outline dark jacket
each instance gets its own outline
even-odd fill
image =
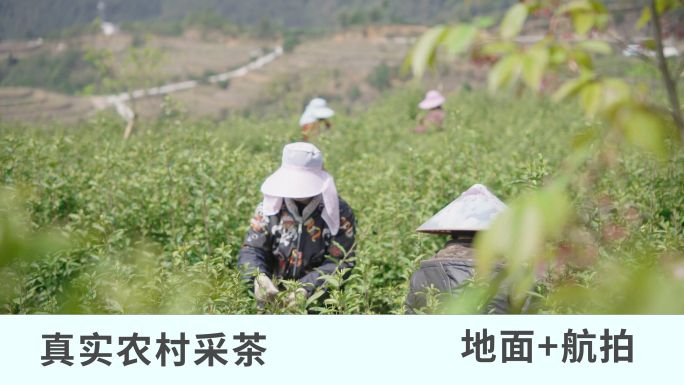
[[[427,293],[427,288],[432,284],[442,293],[447,293],[454,297],[459,297],[467,285],[469,280],[473,278],[475,265],[474,254],[470,240],[450,240],[436,255],[429,259],[421,262],[421,267],[412,276],[410,280],[410,291],[406,299],[406,314],[415,314],[414,308],[419,310],[427,305],[427,299],[425,295],[420,293]],[[482,312],[484,313],[507,314],[510,310],[510,300],[505,282],[503,282],[490,302]],[[499,272],[500,266],[494,270]],[[439,301],[445,303],[444,298]]]
[[[323,202],[321,202],[308,217],[302,219],[303,224],[294,219],[301,216],[299,212],[294,215],[291,211],[298,210],[296,206],[284,202],[278,214],[264,217],[262,203],[259,204],[251,221],[251,227],[246,234],[244,243],[238,255],[238,268],[244,268],[248,264],[250,269],[256,268],[271,278],[298,280],[301,284],[311,283],[317,288],[323,284],[323,280],[318,279],[322,274],[333,274],[338,267],[338,263],[344,260],[338,269],[353,268],[354,262],[350,260],[355,256],[353,249],[355,241],[356,225],[353,210],[344,200],[339,199],[340,219],[340,227],[336,236],[332,236],[327,224],[322,217]],[[311,296],[315,288],[305,287]],[[253,275],[247,272],[246,278],[251,279]],[[345,249],[348,254],[345,259]],[[335,260],[329,260],[326,256]],[[341,248],[333,243],[337,243]]]

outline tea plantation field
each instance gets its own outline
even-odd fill
[[[283,145],[301,139],[296,117],[230,118],[220,123],[174,116],[143,124],[127,143],[121,139],[124,126],[117,117],[101,116],[76,125],[0,123],[0,186],[4,192],[3,215],[21,215],[33,235],[50,230],[64,239],[47,254],[34,259],[8,261],[0,271],[0,313],[96,313],[117,314],[198,313],[257,313],[255,300],[242,281],[236,267],[237,254],[255,207],[262,198],[259,188],[264,179],[279,166]],[[462,92],[448,97],[444,130],[415,134],[412,129],[422,91],[405,87],[394,91],[353,117],[339,113],[333,120],[333,128],[312,141],[323,151],[325,169],[335,177],[340,196],[354,208],[359,226],[356,265],[347,283],[329,281],[331,297],[325,304],[308,303],[332,313],[403,313],[409,278],[421,261],[435,254],[447,238],[414,233],[415,228],[475,183],[483,183],[508,204],[552,179],[582,133],[596,123],[588,123],[574,103],[556,104],[527,95],[518,98]],[[569,192],[583,236],[571,237],[574,246],[563,252],[557,267],[550,266],[537,290],[545,313],[657,311],[664,309],[588,308],[576,303],[549,299],[559,284],[584,288],[599,285],[606,273],[597,267],[613,262],[634,269],[664,268],[670,285],[681,285],[684,274],[680,253],[683,248],[684,155],[674,149],[668,161],[655,162],[649,155],[617,144],[612,150],[597,150],[589,157]],[[304,304],[294,309],[273,310],[304,313]],[[660,287],[646,282],[643,287]]]

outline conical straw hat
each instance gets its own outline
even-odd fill
[[[448,234],[452,231],[479,231],[488,229],[496,216],[508,208],[505,204],[494,195],[486,186],[479,184],[475,184],[469,189],[439,212],[419,227],[416,231],[420,232],[438,234]]]

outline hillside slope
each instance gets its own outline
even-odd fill
[[[146,0],[106,0],[106,20],[117,22],[157,19],[182,19],[191,11],[209,8],[236,23],[253,24],[266,17],[286,27],[325,27],[382,22],[406,22],[423,24],[438,21],[445,21],[466,13],[464,3],[447,0],[427,0],[413,1],[409,0],[377,1],[366,2],[354,0]],[[96,0],[0,0],[0,38],[26,38],[40,35],[46,32],[75,25],[91,23],[98,15]],[[470,12],[478,13],[501,9],[515,0],[484,0],[470,4]]]

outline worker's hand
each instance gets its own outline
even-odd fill
[[[255,278],[254,283],[254,291],[255,295],[258,300],[263,301],[268,299],[272,299],[280,292],[273,283],[266,275],[260,274]]]
[[[309,294],[307,290],[303,288],[299,288],[294,292],[289,295],[285,298],[285,303],[286,303],[288,307],[295,306],[297,302],[296,303],[295,298],[296,296],[300,296],[304,299],[308,298]]]

